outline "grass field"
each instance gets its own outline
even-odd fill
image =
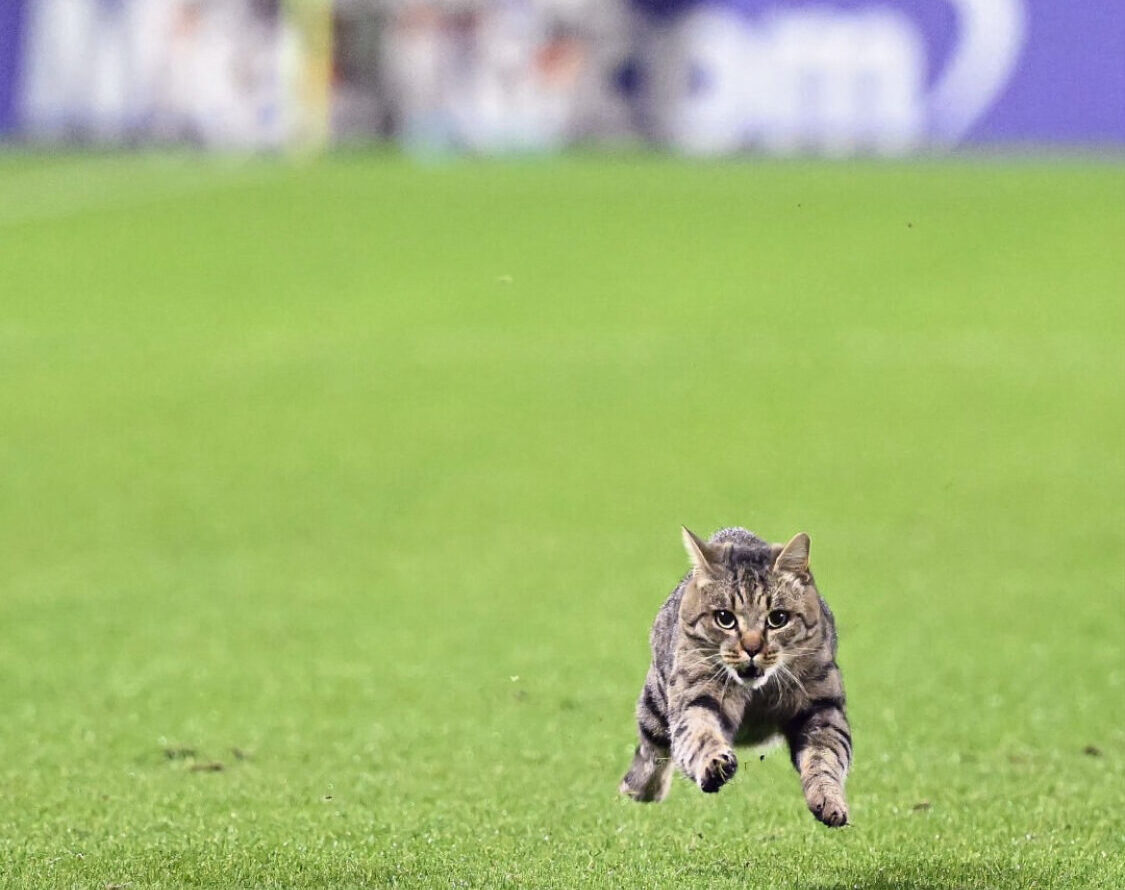
[[[736,887],[1121,888],[1125,871],[1125,166],[979,161],[887,165],[680,162],[646,157],[419,167],[389,156],[347,156],[311,164],[211,164],[186,158],[0,156],[0,885],[7,887]],[[704,532],[741,523],[776,541],[807,529],[821,589],[836,611],[858,759],[849,784],[853,825],[833,833],[809,816],[784,752],[749,758],[731,787],[707,797],[680,779],[664,805],[642,807],[615,793],[633,746],[632,707],[647,665],[647,628],[685,567],[679,524]]]

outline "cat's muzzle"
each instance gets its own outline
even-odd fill
[[[745,680],[753,680],[761,678],[765,674],[763,670],[752,663],[748,662],[743,664],[738,665],[735,669],[739,676]]]

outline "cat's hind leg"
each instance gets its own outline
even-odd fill
[[[658,802],[665,797],[670,786],[673,773],[669,749],[659,749],[643,739],[637,746],[631,766],[622,780],[619,789],[621,793],[639,802]]]
[[[668,724],[666,696],[655,673],[651,669],[637,706],[637,716],[639,740],[632,763],[619,787],[620,792],[639,802],[653,802],[662,800],[668,791],[672,776],[672,764],[670,752],[671,740]]]

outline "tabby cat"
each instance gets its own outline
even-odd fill
[[[723,529],[705,543],[685,528],[682,534],[693,568],[660,609],[651,632],[652,661],[637,708],[639,744],[619,790],[637,801],[660,801],[671,784],[673,763],[705,792],[716,792],[733,777],[738,766],[734,745],[758,745],[779,734],[786,739],[809,809],[824,825],[841,827],[849,820],[843,785],[852,758],[852,740],[846,714],[841,672],[836,663],[837,640],[833,615],[816,588],[809,566],[809,537],[801,532],[785,545],[770,545],[743,528]]]

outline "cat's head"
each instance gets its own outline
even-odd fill
[[[701,660],[738,682],[757,689],[776,673],[792,676],[789,665],[801,658],[823,656],[826,631],[819,597],[809,566],[809,536],[801,532],[784,545],[772,545],[747,535],[748,541],[715,540],[704,542],[684,527],[682,537],[693,567],[680,607],[681,630]]]

